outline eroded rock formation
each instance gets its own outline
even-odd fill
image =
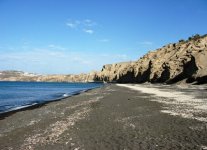
[[[114,82],[114,81],[122,83],[141,83],[145,82],[158,83],[175,83],[180,81],[184,81],[188,83],[194,83],[192,82],[203,83],[207,83],[207,35],[202,36],[196,35],[189,38],[187,41],[181,40],[177,43],[169,44],[162,47],[154,51],[148,53],[139,59],[138,61],[125,63],[121,63],[109,65],[105,65],[102,70],[102,71],[98,73],[99,80],[110,82]]]

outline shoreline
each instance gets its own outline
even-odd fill
[[[87,92],[94,89],[99,88],[101,87],[94,87],[96,88],[92,88],[85,90],[78,91],[74,93],[70,93],[70,95],[54,99],[52,99],[49,101],[45,101],[38,103],[34,103],[30,105],[25,105],[20,107],[14,108],[4,112],[0,112],[0,120],[4,119],[9,116],[14,114],[15,113],[22,111],[25,111],[38,108],[42,107],[50,103],[51,103],[63,100],[73,96],[81,94],[85,92]]]
[[[96,149],[153,149],[158,150],[163,149],[198,149],[198,150],[207,148],[207,136],[206,123],[194,119],[184,118],[177,116],[172,116],[160,111],[167,105],[153,100],[160,98],[155,95],[133,90],[113,84],[108,84],[108,85],[77,95],[67,98],[65,100],[53,102],[38,108],[19,112],[0,120],[0,149],[4,150],[13,149],[47,150],[66,149],[83,149],[87,150]],[[156,87],[160,90],[165,90],[165,87]],[[192,92],[183,90],[183,92]]]

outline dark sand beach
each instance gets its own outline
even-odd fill
[[[106,85],[106,86],[83,93],[60,101],[49,103],[41,107],[17,112],[0,120],[0,150],[32,149],[43,150],[55,150],[68,149],[79,150],[83,149],[88,150],[103,150],[107,149],[120,150],[155,149],[159,150],[178,149],[207,149],[207,128],[206,115],[205,111],[193,111],[193,105],[187,105],[178,101],[174,102],[171,97],[165,98],[164,102],[160,101],[160,94],[154,95],[149,92],[146,93],[115,85]],[[198,90],[197,96],[204,100],[206,97],[206,89]],[[195,89],[187,90],[183,88],[182,91],[189,95],[190,93],[196,95]],[[190,112],[180,112],[177,110],[188,110],[187,108],[191,109],[195,117],[190,116]],[[197,109],[206,110],[196,103]],[[168,104],[169,101],[174,103]],[[205,101],[202,106],[206,105]],[[152,87],[155,89],[160,87]],[[177,106],[184,105],[181,107]]]

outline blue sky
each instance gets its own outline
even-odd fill
[[[104,64],[126,61],[132,61],[137,59],[150,50],[154,50],[168,43],[176,42],[180,39],[186,39],[190,36],[197,33],[202,35],[207,33],[206,27],[207,23],[207,1],[205,0],[120,0],[40,0],[0,0],[0,70],[18,70],[46,74],[65,74],[87,72],[94,70],[100,70]]]

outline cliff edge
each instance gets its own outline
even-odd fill
[[[149,52],[138,60],[134,62],[122,63],[107,65],[103,66],[102,71],[97,74],[95,80],[102,81],[110,82],[129,83],[141,83],[145,82],[158,83],[168,83],[168,84],[180,82],[180,81],[188,83],[199,83],[197,84],[207,83],[207,35],[202,36],[196,35],[191,37],[187,40],[181,40],[177,43],[168,44],[154,51]]]

